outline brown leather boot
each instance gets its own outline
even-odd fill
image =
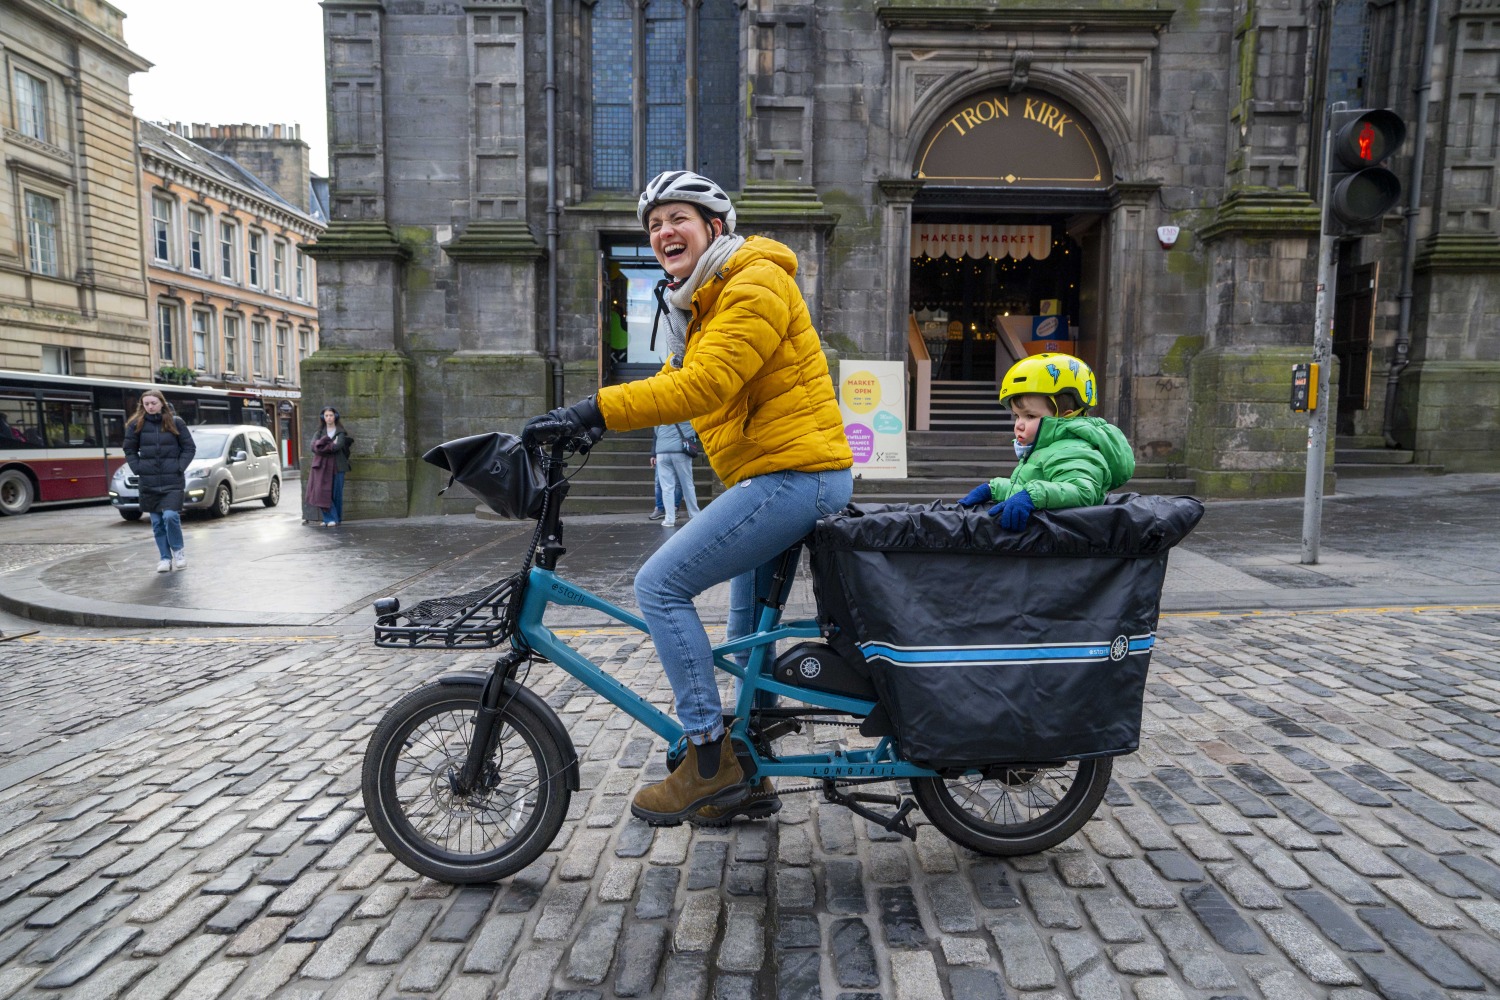
[[[780,811],[782,804],[769,778],[764,776],[755,787],[753,796],[734,806],[707,805],[701,807],[687,817],[687,821],[697,826],[710,827],[728,826],[734,819],[742,817],[749,820],[766,818]]]
[[[721,741],[718,771],[711,779],[700,776],[697,758],[699,747],[691,742],[679,765],[662,781],[646,787],[635,795],[631,808],[632,813],[652,825],[677,825],[699,808],[707,805],[732,806],[742,802],[751,791],[733,750],[731,739],[726,737]]]

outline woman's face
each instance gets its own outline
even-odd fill
[[[161,412],[163,404],[161,398],[153,394],[147,394],[142,396],[141,401],[141,405],[145,413],[154,415]]]
[[[335,411],[331,409],[324,409],[322,416],[326,426],[333,427],[337,420],[337,415]]]
[[[669,202],[654,207],[647,215],[646,225],[652,250],[661,266],[674,278],[680,280],[690,276],[709,244],[721,231],[721,220],[706,221],[693,204],[684,202]]]

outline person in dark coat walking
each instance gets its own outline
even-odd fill
[[[184,421],[177,416],[160,390],[148,389],[143,392],[132,417],[127,421],[124,446],[127,463],[138,480],[140,508],[149,514],[160,557],[157,573],[183,569],[185,565],[184,544],[180,516],[184,499],[186,470],[195,457],[196,445]]]
[[[312,458],[307,487],[307,505],[322,509],[322,527],[337,526],[342,519],[342,499],[344,479],[350,468],[349,451],[354,441],[342,423],[339,412],[331,406],[324,408],[321,414],[322,421],[311,443]]]

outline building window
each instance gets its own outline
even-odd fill
[[[208,353],[212,322],[212,313],[200,310],[194,310],[192,314],[192,339],[193,367],[199,371],[207,371],[209,366]]]
[[[225,314],[223,318],[223,350],[224,372],[229,373],[236,373],[240,372],[239,361],[239,347],[241,322],[239,317],[231,314]]]
[[[172,226],[173,204],[170,199],[159,196],[152,196],[152,229],[154,258],[158,263],[173,263],[171,234]]]
[[[258,288],[262,287],[262,272],[263,246],[264,238],[262,234],[252,232],[249,236],[248,267],[248,284],[252,287]]]
[[[18,129],[23,135],[50,144],[47,110],[47,84],[42,80],[24,71],[18,70],[14,73],[15,79],[16,120]]]
[[[276,240],[273,244],[273,270],[272,274],[273,288],[275,292],[284,294],[286,287],[286,252],[287,246],[284,241]]]
[[[165,365],[173,364],[176,358],[175,345],[175,340],[177,328],[177,318],[176,307],[165,303],[158,303],[158,352],[160,362]]]
[[[227,281],[237,280],[239,268],[236,266],[238,245],[238,227],[232,222],[221,222],[219,228],[220,268],[220,277]]]
[[[191,269],[200,273],[206,271],[205,235],[207,228],[207,216],[204,212],[196,210],[190,210],[188,216],[188,249],[189,253],[188,262]]]
[[[259,377],[263,375],[264,369],[266,330],[267,324],[262,320],[252,320],[251,325],[251,360],[253,376]]]
[[[276,378],[287,379],[287,354],[289,343],[289,329],[284,326],[278,326],[276,330]]]
[[[59,200],[28,190],[25,194],[27,229],[27,248],[29,269],[35,273],[50,276],[58,276],[60,272],[58,236],[60,205]]]
[[[723,58],[724,52],[739,53],[737,0],[702,0],[701,5],[640,4],[631,0],[599,0],[594,7],[591,41],[592,71],[592,187],[597,190],[639,190],[649,178],[664,170],[689,168],[709,176],[731,191],[739,185],[739,124],[742,118],[737,101],[740,69],[738,58]],[[690,34],[697,50],[696,86],[689,92],[686,61]],[[642,95],[639,112],[634,111],[636,93]],[[687,163],[690,144],[694,162]]]
[[[305,301],[307,297],[306,290],[306,256],[299,248],[295,253],[295,294],[297,299]]]
[[[41,346],[41,372],[51,374],[72,375],[71,350],[65,347],[51,346]]]
[[[299,343],[299,364],[313,353],[312,340],[312,333],[310,329],[304,327],[299,329],[298,335]]]

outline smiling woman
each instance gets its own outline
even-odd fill
[[[202,0],[192,5],[191,16],[184,16],[182,6],[154,0],[113,0],[113,5],[125,14],[124,31],[128,47],[155,64],[147,73],[133,75],[130,84],[135,115],[149,121],[233,123],[297,122],[309,147],[311,171],[323,175],[328,173],[322,8],[311,0]],[[245,57],[204,62],[203,41],[212,38],[234,38],[236,51]],[[275,72],[266,72],[267,59],[250,58],[251,53],[274,54]]]

